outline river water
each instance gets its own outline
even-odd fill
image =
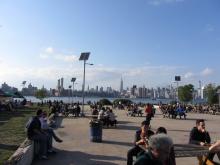
[[[164,104],[169,103],[173,100],[169,99],[157,99],[155,100],[143,98],[130,98],[128,99],[135,103],[149,103],[153,104],[164,103]],[[48,98],[44,98],[43,101],[47,101],[51,100],[52,102],[55,101],[61,101],[61,99],[64,103],[81,102],[83,101],[82,97],[46,97]],[[84,102],[87,103],[88,101],[95,102],[99,101],[99,100],[104,98],[102,97],[85,97],[85,98]],[[24,97],[28,100],[27,101],[35,102],[34,103],[40,102],[42,101],[33,96],[26,96]],[[119,98],[105,98],[107,99],[111,101],[111,102]]]

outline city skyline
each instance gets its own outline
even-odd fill
[[[207,0],[202,1],[198,0],[193,1],[187,0],[141,0],[137,1],[129,0],[123,0],[119,1],[115,0],[109,1],[96,0],[92,1],[87,0],[63,1],[56,0],[52,1],[44,1],[10,0],[0,2],[0,84],[6,82],[11,86],[21,89],[23,80],[39,88],[43,86],[46,88],[56,88],[58,78],[63,77],[65,81],[64,86],[66,89],[71,83],[71,78],[76,77],[76,83],[75,88],[81,91],[83,76],[83,64],[79,59],[81,52],[91,52],[88,62],[95,64],[92,66],[86,65],[86,82],[85,86],[96,86],[111,87],[120,91],[120,85],[121,77],[123,77],[123,87],[130,87],[133,85],[151,87],[165,86],[173,84],[175,75],[181,76],[181,80],[180,85],[192,83],[197,89],[200,80],[203,86],[210,83],[220,84],[220,68],[218,63],[220,59],[220,24],[219,19],[220,13],[219,9],[220,5],[220,1],[216,0],[209,1]]]

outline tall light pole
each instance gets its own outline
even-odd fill
[[[70,102],[71,93],[71,87],[73,86],[69,85],[69,104],[71,101]]]
[[[179,83],[177,82],[181,81],[181,77],[179,76],[175,76],[175,81],[177,84],[177,102],[179,102],[179,95],[178,97],[179,93]]]
[[[74,84],[76,80],[76,78],[72,78],[71,81],[73,84],[72,99],[72,104],[73,102],[73,96],[74,88]]]
[[[83,52],[85,53],[81,53],[81,55],[79,59],[80,61],[84,61],[84,65],[83,78],[82,93],[83,100],[82,105],[82,114],[80,115],[85,116],[84,111],[84,105],[85,91],[84,93],[85,89],[85,68],[86,64],[91,65],[92,65],[94,64],[86,63],[87,59],[88,60],[90,53],[91,52]]]

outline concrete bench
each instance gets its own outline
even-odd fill
[[[32,161],[34,157],[34,144],[31,140],[25,139],[25,140],[14,153],[9,159],[6,163],[5,161],[5,165],[31,165]]]
[[[191,144],[174,144],[174,154],[175,158],[188,157],[194,157],[203,156],[203,161],[204,165],[208,164],[207,163],[207,162],[211,162],[212,164],[213,160],[209,159],[208,160],[208,155],[210,154],[209,150],[209,146],[202,146]],[[139,146],[144,150],[146,150],[146,147],[141,145]],[[215,162],[215,164],[219,164],[217,163]]]
[[[40,147],[39,142],[30,140],[26,138],[24,141],[14,153],[8,160],[8,161],[3,164],[6,165],[31,165],[34,158],[37,154],[38,156]]]

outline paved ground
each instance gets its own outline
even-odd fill
[[[61,127],[56,130],[56,133],[65,141],[62,143],[54,143],[54,146],[58,152],[58,153],[49,157],[49,160],[43,161],[36,160],[33,164],[36,165],[47,165],[51,164],[56,165],[126,165],[126,154],[129,148],[131,148],[134,136],[135,131],[139,128],[140,123],[146,118],[142,117],[127,117],[125,111],[119,110],[115,111],[118,117],[119,123],[117,128],[103,129],[103,143],[94,143],[90,142],[89,137],[89,118],[64,118],[59,120]],[[175,143],[188,143],[189,133],[191,129],[195,124],[195,119],[202,118],[206,119],[206,127],[209,131],[212,139],[220,138],[220,131],[219,127],[220,123],[220,116],[216,116],[203,114],[188,114],[187,120],[171,119],[163,118],[161,114],[157,113],[153,119],[151,124],[153,131],[160,126],[166,127],[168,131],[168,135],[170,135]],[[177,158],[177,165],[193,165],[198,164],[196,158]]]

